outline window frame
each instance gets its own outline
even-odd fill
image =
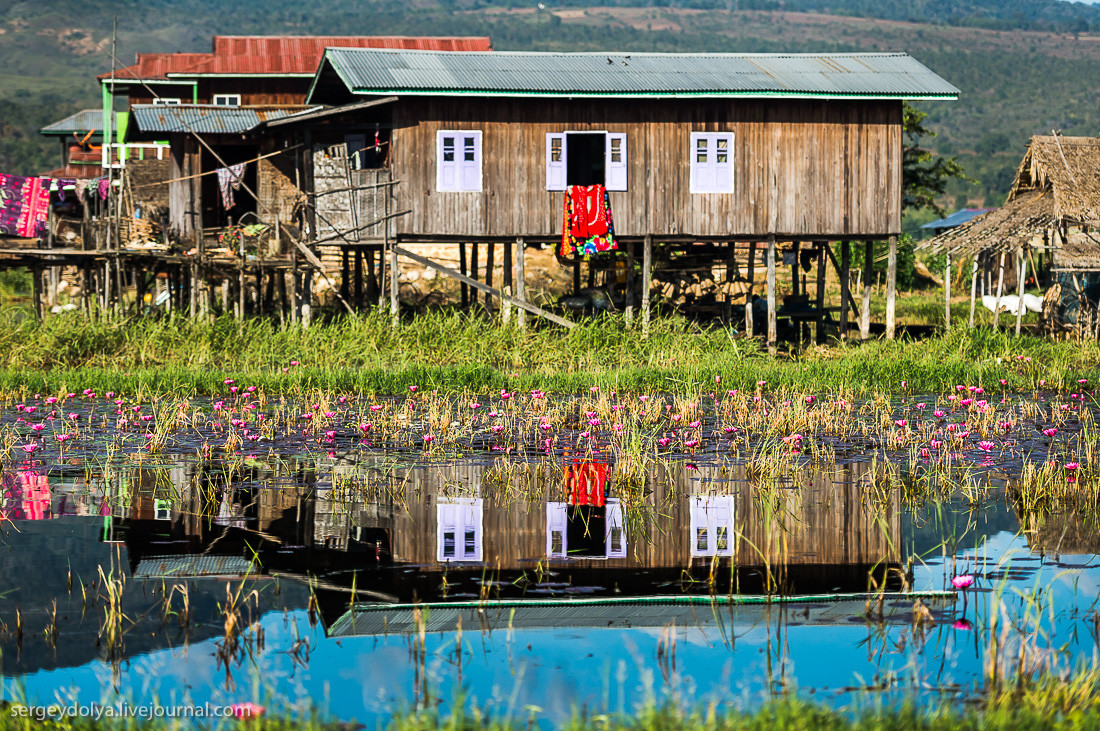
[[[734,193],[734,153],[735,133],[731,131],[724,132],[691,132],[689,136],[688,156],[689,172],[689,190],[691,194],[709,194],[726,195]],[[718,141],[725,141],[727,160],[722,164],[716,159],[719,154]],[[698,161],[698,155],[701,150],[708,156],[713,155],[714,159]],[[711,174],[714,182],[708,182],[704,176]],[[699,141],[706,141],[705,147],[699,148]]]
[[[214,94],[212,97],[212,106],[233,107],[238,107],[242,106],[242,99],[240,94]],[[235,103],[231,100],[236,99]]]
[[[153,98],[152,104],[155,106],[177,106],[182,104],[182,100],[179,98],[161,97]]]
[[[482,130],[468,130],[438,130],[436,141],[436,192],[479,193],[484,191],[483,169],[484,165],[484,140]],[[453,184],[445,184],[445,139],[449,137],[456,138],[451,153],[455,158],[448,163],[453,166]],[[476,169],[476,184],[469,184],[465,179],[465,173]],[[473,140],[472,152],[473,160],[464,159],[468,148],[466,142]]]
[[[584,130],[567,129],[553,132],[547,132],[545,136],[544,183],[545,190],[553,192],[562,192],[568,190],[568,154],[567,135],[572,134],[604,134],[605,155],[604,159],[605,187],[609,192],[624,192],[629,190],[629,146],[626,132],[612,132],[602,129]],[[555,149],[554,142],[560,142],[560,160],[552,160]],[[617,151],[621,157],[620,162],[614,162],[615,141],[619,142]]]

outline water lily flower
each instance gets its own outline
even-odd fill
[[[963,575],[959,575],[952,577],[951,582],[954,588],[961,590],[965,590],[973,585],[975,580],[975,576],[968,574]]]
[[[63,443],[71,438],[71,435],[67,434],[59,434],[54,436],[58,442]]]
[[[36,443],[29,443],[31,444],[22,445],[21,448],[26,454],[31,454],[38,449],[39,445]]]
[[[1058,429],[1054,427],[1050,427],[1042,430],[1043,435],[1049,437],[1054,437],[1057,433]]]
[[[671,441],[668,437],[662,437],[657,440],[657,442],[662,448],[668,446]]]
[[[903,428],[907,426],[907,420],[903,419],[899,420],[896,420],[895,423],[897,427]]]
[[[231,705],[231,709],[233,717],[239,719],[246,719],[257,718],[265,712],[265,707],[249,702],[237,703]]]
[[[980,449],[987,452],[991,451],[995,445],[993,442],[987,441],[981,441],[978,445]]]
[[[31,426],[31,429],[37,432],[41,431],[45,428],[45,424],[35,424]]]

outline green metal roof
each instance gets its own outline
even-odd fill
[[[328,48],[309,96],[311,102],[320,80],[334,72],[351,93],[359,94],[448,95],[573,97],[675,97],[914,98],[957,98],[959,90],[905,53],[796,54],[679,54],[627,53],[443,52],[377,49]]]
[[[41,135],[67,135],[75,133],[84,134],[90,131],[103,131],[103,114],[102,109],[84,109],[41,129]]]

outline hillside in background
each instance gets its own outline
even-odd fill
[[[773,52],[906,51],[961,89],[960,101],[922,104],[939,136],[928,144],[939,153],[957,155],[976,184],[956,182],[943,202],[948,207],[1000,203],[1029,135],[1059,130],[1071,135],[1100,135],[1100,7],[1050,0],[1021,3],[1002,0],[935,2],[928,0],[684,0],[673,7],[621,0],[597,7],[543,0],[544,8],[455,0],[414,0],[406,4],[374,1],[309,7],[287,0],[252,1],[174,0],[23,3],[0,1],[0,172],[33,173],[55,166],[57,150],[36,133],[40,127],[78,109],[99,104],[94,75],[111,69],[112,16],[117,15],[117,63],[130,64],[136,51],[207,51],[213,34],[488,34],[498,50],[588,50]]]

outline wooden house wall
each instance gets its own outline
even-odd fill
[[[644,100],[632,101],[406,98],[394,104],[392,166],[398,181],[396,209],[412,209],[397,224],[398,235],[475,237],[560,236],[563,192],[547,192],[545,176],[546,134],[568,130],[625,132],[627,136],[628,191],[610,193],[617,234],[715,237],[783,235],[832,237],[889,235],[901,231],[901,101],[735,100]],[[436,135],[438,130],[482,130],[482,192],[436,192]],[[690,132],[734,132],[734,192],[730,194],[690,194]]]
[[[141,85],[128,86],[129,104],[152,104],[157,97],[179,98],[184,103],[211,104],[215,94],[241,94],[241,105],[250,106],[283,105],[303,105],[313,78],[291,77],[257,78],[237,77],[211,78],[200,79],[196,87],[185,85],[151,84],[149,88]]]

